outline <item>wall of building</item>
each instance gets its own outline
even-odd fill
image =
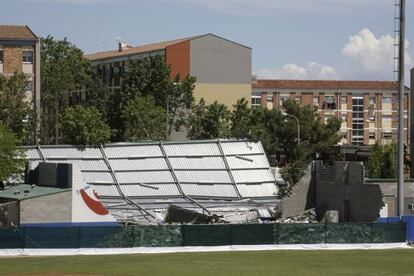
[[[191,75],[196,77],[198,83],[202,83],[209,84],[213,83],[222,84],[251,84],[251,49],[244,46],[210,34],[191,40],[190,66],[191,70]]]
[[[193,94],[197,103],[203,97],[208,105],[216,101],[225,105],[230,108],[237,102],[237,100],[242,98],[249,99],[251,92],[251,84],[210,84],[200,83],[196,82]]]
[[[252,106],[260,106],[269,108],[280,107],[285,99],[297,100],[302,106],[309,105],[314,106],[318,111],[322,121],[325,122],[331,117],[335,117],[343,121],[340,130],[344,138],[342,144],[357,144],[356,139],[353,139],[353,119],[354,109],[353,98],[358,97],[362,98],[363,116],[360,121],[363,122],[363,134],[360,143],[367,145],[373,145],[378,141],[381,143],[386,143],[397,142],[397,104],[397,91],[393,90],[382,90],[378,91],[362,90],[317,90],[297,89],[293,90],[287,89],[264,89],[254,88],[251,97]],[[404,98],[405,117],[404,124],[405,128],[404,133],[405,144],[409,144],[409,120],[408,116],[410,97],[409,90],[406,90],[406,94]],[[332,101],[335,105],[326,106],[327,101]],[[387,97],[389,101],[383,102]]]
[[[48,223],[67,222],[71,222],[72,210],[72,191],[68,191],[60,193],[23,200],[20,203],[20,224],[41,223]]]
[[[179,74],[181,78],[185,78],[186,76],[190,75],[190,41],[186,41],[170,46],[166,48],[166,62],[170,65],[171,71],[171,77],[173,78]]]
[[[22,67],[23,62],[22,51],[22,46],[18,45],[4,45],[3,47],[4,59],[3,72],[6,74],[13,74],[16,72],[22,72],[23,66]]]

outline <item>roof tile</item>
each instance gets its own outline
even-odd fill
[[[31,30],[28,26],[24,25],[0,25],[0,40],[37,40],[38,38]]]
[[[162,50],[169,46],[190,40],[199,36],[190,37],[179,39],[144,45],[130,48],[125,48],[121,51],[116,50],[106,51],[88,54],[85,55],[85,58],[91,60],[91,61],[118,57],[149,52],[153,51]]]
[[[343,80],[275,80],[259,79],[252,82],[252,87],[255,89],[311,89],[309,90],[318,89],[328,89],[343,90],[348,89],[371,90],[394,90],[398,89],[398,83],[394,81],[365,81]]]

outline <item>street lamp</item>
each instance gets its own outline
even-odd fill
[[[293,118],[296,121],[297,125],[297,143],[299,146],[300,140],[300,124],[299,120],[296,116],[289,114],[288,115],[285,111],[281,111],[281,114],[285,116]]]

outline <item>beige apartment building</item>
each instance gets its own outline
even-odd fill
[[[0,25],[0,74],[6,77],[9,77],[16,73],[25,73],[29,82],[26,89],[26,99],[36,111],[36,116],[40,116],[40,40],[32,31],[28,26],[14,25]]]
[[[269,80],[253,79],[252,84],[252,91],[251,102],[252,106],[262,106],[267,108],[280,107],[285,100],[290,99],[297,101],[302,105],[313,105],[318,111],[322,120],[326,121],[331,117],[336,117],[342,120],[341,133],[343,137],[341,144],[347,146],[356,146],[373,145],[377,142],[384,143],[397,142],[398,108],[398,83],[391,81],[338,81],[316,80]],[[410,91],[406,86],[404,104],[404,141],[409,146],[409,113]]]
[[[202,35],[138,46],[130,46],[120,42],[116,50],[93,53],[85,55],[108,86],[115,90],[120,88],[124,76],[131,61],[151,56],[163,56],[171,69],[171,74],[173,78],[179,73],[181,78],[189,75],[197,78],[194,90],[194,96],[197,101],[203,97],[208,104],[217,101],[231,108],[235,104],[238,99],[244,98],[249,99],[251,92],[251,48],[210,33]]]

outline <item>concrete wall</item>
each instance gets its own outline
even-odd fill
[[[397,182],[383,181],[382,182],[371,182],[368,184],[375,185],[379,185],[383,195],[384,201],[388,206],[388,216],[396,216],[397,214],[396,205],[397,207]],[[408,209],[408,204],[414,202],[414,182],[404,182],[404,194],[405,200],[404,199],[405,206],[404,214],[414,214],[414,212]]]
[[[67,222],[71,222],[72,202],[72,191],[68,191],[59,193],[45,196],[43,196],[20,201],[20,224],[37,223],[48,223]]]
[[[383,206],[382,195],[379,185],[368,185],[363,183],[363,165],[357,162],[351,162],[337,161],[332,165],[324,166],[319,162],[315,163],[315,204],[318,217],[322,217],[327,210],[337,210],[339,213],[340,221],[359,222],[373,222],[379,215],[380,210]]]
[[[196,103],[203,97],[208,105],[216,101],[222,104],[224,104],[231,109],[238,99],[244,98],[250,103],[251,85],[247,84],[206,84],[196,83],[193,93]]]
[[[284,198],[282,202],[282,206],[283,210],[282,215],[284,217],[294,216],[302,213],[306,210],[313,207],[311,201],[313,202],[312,195],[313,197],[313,187],[312,183],[313,169],[313,165],[310,165],[306,173],[302,178],[295,186],[292,190],[291,196]]]
[[[211,34],[191,40],[190,65],[191,75],[196,77],[198,83],[237,84],[251,84],[251,49],[242,45],[224,39]]]

